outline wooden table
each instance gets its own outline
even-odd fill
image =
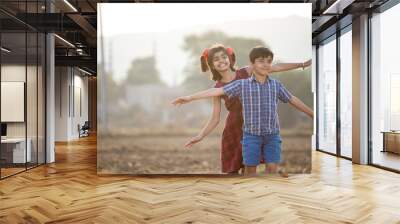
[[[384,131],[380,133],[383,133],[383,151],[381,152],[390,152],[398,154],[400,154],[400,131]]]
[[[1,139],[2,148],[1,159],[5,160],[6,163],[20,163],[31,162],[31,146],[32,142],[30,138],[24,139],[26,138],[7,138],[5,139]],[[27,141],[27,146],[25,151],[25,146],[26,142],[24,141]]]

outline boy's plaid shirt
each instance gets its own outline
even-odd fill
[[[277,111],[278,99],[285,103],[286,103],[292,98],[292,94],[277,80],[267,77],[266,81],[262,84],[257,81],[254,76],[254,75],[247,79],[237,80],[224,86],[223,89],[224,93],[230,97],[239,96],[243,109],[243,119],[244,123],[243,128],[244,132],[256,135],[275,134],[279,133],[279,120]]]

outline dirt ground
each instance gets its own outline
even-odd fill
[[[98,173],[105,174],[221,174],[220,157],[220,136],[216,135],[210,136],[190,149],[184,149],[183,144],[193,136],[187,135],[174,136],[156,135],[145,135],[143,136],[121,136],[103,137],[99,140],[98,147]],[[282,148],[282,155],[283,161],[281,165],[290,173],[309,173],[311,170],[311,140],[309,136],[282,136],[283,143]],[[262,172],[262,165],[258,171]]]

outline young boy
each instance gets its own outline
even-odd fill
[[[269,78],[269,73],[273,59],[273,54],[268,48],[260,46],[252,49],[249,55],[252,71],[252,76],[247,79],[237,80],[221,88],[213,88],[188,96],[180,97],[171,102],[175,105],[185,104],[191,101],[216,96],[226,95],[230,97],[238,96],[242,102],[243,114],[243,134],[242,145],[243,163],[245,167],[245,175],[256,175],[256,169],[260,161],[261,147],[263,147],[264,156],[267,166],[266,172],[275,173],[277,170],[277,165],[281,160],[281,140],[279,132],[280,129],[277,111],[278,99],[284,103],[288,102],[298,110],[303,112],[313,119],[313,111],[300,100],[294,96],[277,80]]]

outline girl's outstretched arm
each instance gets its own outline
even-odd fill
[[[185,145],[185,147],[189,148],[191,147],[198,142],[199,142],[210,133],[211,133],[213,129],[217,126],[220,120],[221,106],[221,97],[213,97],[213,109],[212,114],[206,125],[203,128],[198,135],[189,140]]]
[[[303,68],[307,67],[311,65],[311,59],[308,60],[302,63],[280,63],[272,65],[270,73],[271,71],[271,73],[275,72],[279,72],[286,71],[299,68]]]
[[[172,104],[176,106],[179,105],[188,103],[194,100],[213,97],[217,96],[221,96],[225,94],[224,93],[223,88],[210,88],[210,89],[203,91],[187,96],[179,97],[172,101]]]

